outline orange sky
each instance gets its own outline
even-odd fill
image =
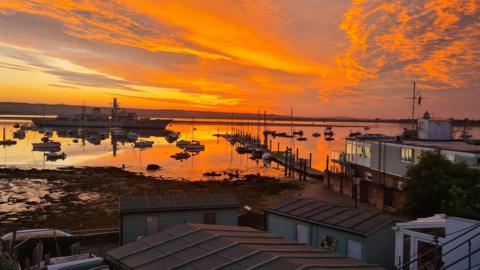
[[[477,0],[353,1],[308,0],[164,1],[119,1],[47,1],[43,0],[21,1],[0,1],[0,100],[9,101],[85,104],[108,106],[113,96],[119,97],[121,104],[129,107],[206,110],[215,111],[256,112],[258,107],[273,113],[288,113],[291,106],[297,116],[408,117],[410,108],[406,96],[410,95],[413,79],[425,98],[419,111],[428,110],[440,117],[461,117],[480,118],[480,60],[480,7]]]

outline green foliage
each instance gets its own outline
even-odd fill
[[[0,269],[3,270],[17,270],[14,263],[10,260],[6,258],[3,254],[3,253],[0,252]]]
[[[465,163],[453,163],[438,152],[427,151],[422,154],[420,162],[410,167],[407,173],[407,179],[404,188],[404,192],[406,199],[406,203],[403,209],[404,214],[413,218],[430,216],[437,213],[442,213],[467,209],[479,211],[480,207],[480,173],[475,170],[469,169]]]

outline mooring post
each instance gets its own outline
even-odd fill
[[[303,173],[302,169],[303,169],[301,165],[300,165],[299,172],[299,176],[298,174],[299,178],[299,181],[301,181],[303,177]],[[302,160],[300,160],[300,164],[302,163]]]
[[[304,181],[308,180],[307,179],[307,163],[305,159],[304,164]]]
[[[269,150],[271,153],[272,149],[272,142],[270,139],[269,144]]]
[[[296,159],[295,155],[292,155],[291,164],[290,171],[291,169],[291,178],[294,178],[295,176],[295,159]]]
[[[326,160],[326,165],[325,174],[327,177],[327,187],[330,188],[330,174],[328,169],[329,163],[329,155],[327,155]]]
[[[285,177],[287,177],[287,167],[288,167],[287,163],[288,151],[285,151],[284,170]]]
[[[299,157],[299,150],[297,146],[296,151],[296,160],[298,163]]]
[[[280,153],[280,142],[277,142],[277,153]]]
[[[310,151],[309,156],[309,166],[307,167],[312,168],[312,154]]]

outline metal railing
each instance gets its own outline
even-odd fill
[[[446,266],[442,267],[442,269],[446,269],[458,263],[468,257],[470,266],[471,266],[471,256],[476,253],[480,251],[479,248],[472,252],[471,249],[471,240],[479,236],[480,236],[480,231],[474,235],[463,241],[458,244],[443,254],[441,250],[449,244],[470,232],[480,227],[480,223],[479,223],[472,226],[467,230],[459,235],[449,240],[443,244],[436,247],[431,250],[400,266],[393,267],[396,269],[409,269],[412,264],[440,250],[441,254],[428,261],[428,262],[421,267],[416,270],[420,270],[430,266],[430,263],[442,258],[446,255],[454,251],[459,247],[465,245],[463,244],[469,243],[469,252],[461,258]]]

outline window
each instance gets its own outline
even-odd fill
[[[402,147],[401,150],[401,160],[405,162],[412,162],[413,158],[413,149],[409,148],[406,148]]]
[[[297,242],[307,244],[309,243],[309,228],[305,225],[301,224],[297,224],[296,227],[296,233],[297,231],[296,240]]]
[[[356,259],[362,259],[362,243],[355,241],[351,240],[347,240],[347,256]]]
[[[422,154],[425,151],[421,150],[415,150],[414,153],[414,163],[418,163],[420,161]]]
[[[455,162],[455,155],[453,154],[445,154],[445,158],[451,161],[451,162]]]
[[[214,213],[204,213],[204,223],[207,224],[216,224],[216,214]]]
[[[369,143],[365,143],[364,148],[364,154],[367,159],[371,159],[371,145]]]

